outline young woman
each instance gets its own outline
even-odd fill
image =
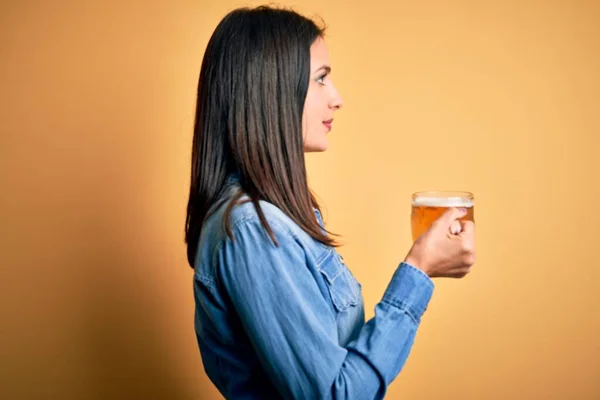
[[[194,269],[194,289],[196,305],[195,328],[205,371],[226,399],[382,399],[389,384],[398,375],[410,352],[418,326],[434,289],[430,277],[463,277],[474,262],[473,223],[458,221],[465,210],[451,209],[417,240],[395,272],[371,320],[365,323],[361,288],[335,249],[336,243],[325,228],[318,206],[307,185],[304,152],[326,150],[335,112],[342,107],[342,100],[330,79],[331,66],[322,30],[312,21],[292,11],[261,7],[233,10],[220,23],[209,41],[200,71],[192,155],[191,187],[187,212],[186,235],[189,263]]]

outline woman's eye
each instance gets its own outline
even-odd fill
[[[322,85],[323,83],[324,85],[324,80],[326,76],[327,75],[323,75],[316,79],[316,82]]]

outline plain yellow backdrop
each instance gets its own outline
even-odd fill
[[[471,274],[463,280],[439,280],[407,365],[388,390],[388,399],[600,399],[600,310],[599,213],[600,153],[600,3],[592,1],[332,1],[300,0],[280,3],[325,20],[335,81],[346,103],[338,114],[327,153],[307,156],[310,182],[323,204],[329,229],[343,236],[341,252],[362,286],[369,318],[393,272],[410,247],[410,196],[413,191],[432,189],[468,190],[475,193],[478,261]],[[250,4],[233,1],[72,1],[3,2],[0,8],[0,285],[0,397],[4,399],[221,399],[204,374],[193,331],[192,271],[186,264],[183,234],[196,84],[203,51],[218,21],[233,7]]]

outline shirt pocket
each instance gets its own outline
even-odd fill
[[[361,301],[361,286],[344,263],[342,257],[333,249],[321,264],[320,272],[324,277],[335,309],[339,312],[343,311],[352,306],[357,306]]]

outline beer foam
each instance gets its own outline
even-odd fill
[[[412,206],[429,207],[453,207],[470,208],[474,206],[474,201],[470,199],[458,197],[420,197],[412,200]]]

